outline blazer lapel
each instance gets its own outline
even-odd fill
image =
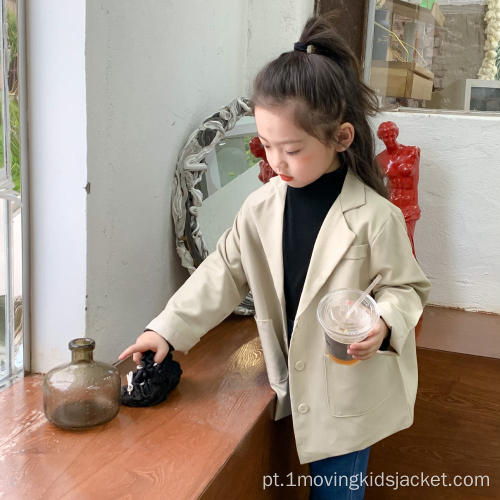
[[[345,218],[344,213],[365,203],[365,186],[349,169],[341,193],[330,209],[325,218],[316,239],[296,315],[296,319],[306,310],[312,300],[316,295],[332,273],[352,243],[356,235],[350,230]]]
[[[256,218],[257,227],[262,244],[264,248],[276,293],[279,299],[282,312],[282,319],[286,334],[286,322],[284,290],[283,264],[282,243],[283,225],[284,209],[287,185],[278,178],[272,178],[269,182],[275,182],[275,193],[259,207],[260,211]]]

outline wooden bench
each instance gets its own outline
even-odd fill
[[[276,422],[272,420],[275,396],[268,383],[260,342],[253,318],[231,317],[203,337],[187,356],[175,351],[174,356],[181,364],[183,373],[180,384],[163,404],[148,408],[131,408],[122,406],[117,417],[103,426],[83,431],[68,431],[57,428],[44,418],[42,403],[42,375],[27,376],[0,393],[0,498],[5,499],[146,499],[279,498],[283,492],[276,488],[263,490],[263,476],[276,473],[283,477],[290,472],[308,474],[308,466],[299,466],[290,417]],[[308,488],[287,488],[287,498],[308,498]]]

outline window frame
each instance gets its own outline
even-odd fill
[[[5,246],[0,251],[5,252],[6,291],[5,298],[5,350],[6,374],[0,378],[0,388],[7,386],[15,379],[30,371],[31,362],[29,280],[29,192],[27,142],[28,134],[27,123],[26,88],[26,0],[17,0],[17,33],[18,55],[17,65],[18,77],[19,130],[20,150],[21,190],[23,196],[15,191],[12,179],[10,141],[11,136],[10,123],[8,76],[9,53],[8,40],[7,0],[1,0],[0,11],[1,41],[2,101],[2,130],[4,145],[3,161],[4,166],[0,179],[0,201],[6,205],[5,218],[1,223],[5,224]],[[13,215],[20,208],[22,249],[22,318],[23,370],[16,369],[14,362],[14,336],[15,332],[14,317],[13,272]]]

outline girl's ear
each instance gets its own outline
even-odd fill
[[[342,152],[349,148],[352,143],[354,139],[355,132],[354,128],[352,124],[348,122],[344,122],[338,127],[336,135],[336,143],[335,148],[337,152]]]

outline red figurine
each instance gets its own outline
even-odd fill
[[[393,121],[388,121],[380,124],[377,135],[384,143],[387,149],[378,154],[376,158],[379,165],[387,176],[389,183],[390,200],[402,210],[405,220],[414,255],[415,255],[414,242],[414,233],[416,221],[420,218],[421,211],[418,205],[418,191],[420,148],[415,146],[407,146],[399,144],[396,140],[400,131]]]
[[[259,161],[260,171],[258,177],[261,182],[266,183],[273,177],[277,175],[272,169],[267,161],[265,149],[260,141],[259,137],[256,136],[251,139],[249,144],[251,153],[256,157],[261,159],[260,163]]]

